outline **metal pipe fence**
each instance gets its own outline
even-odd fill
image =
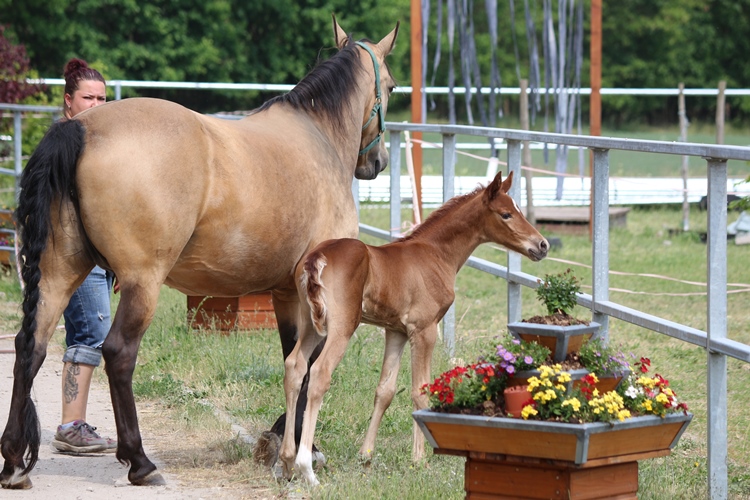
[[[360,224],[361,232],[387,240],[396,239],[401,222],[400,171],[402,132],[439,133],[443,139],[443,201],[452,198],[456,159],[455,147],[457,136],[462,135],[504,139],[507,143],[507,163],[515,178],[521,179],[521,142],[525,141],[587,148],[593,152],[592,207],[593,238],[592,251],[592,294],[579,294],[577,303],[592,310],[593,320],[602,324],[602,334],[607,340],[609,332],[609,318],[615,318],[705,348],[708,358],[707,395],[708,402],[708,482],[710,499],[726,499],[728,492],[727,449],[727,356],[750,363],[750,346],[727,338],[727,202],[727,160],[750,161],[750,147],[609,138],[453,125],[412,124],[388,122],[391,173],[390,232]],[[707,237],[708,329],[704,331],[631,308],[609,299],[609,154],[611,150],[695,156],[706,159],[708,183],[708,233]],[[508,284],[508,322],[521,320],[521,286],[537,288],[537,277],[521,272],[521,255],[509,251],[506,266],[471,256],[466,265],[505,279]],[[452,306],[443,321],[443,341],[451,354],[455,346],[455,310]],[[514,183],[509,194],[520,204],[520,183]]]

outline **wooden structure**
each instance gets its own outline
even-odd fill
[[[443,413],[422,410],[412,413],[436,454],[466,456],[465,477],[466,499],[636,499],[638,490],[638,461],[669,455],[692,418],[692,414],[670,414],[663,418],[656,416],[633,417],[623,421],[577,424]]]
[[[550,231],[558,233],[579,235],[588,234],[591,217],[591,213],[589,207],[539,207],[535,207],[536,223],[537,228],[541,231]],[[610,228],[621,227],[626,227],[627,221],[627,215],[630,210],[630,207],[609,207],[609,224]]]
[[[188,323],[191,328],[215,329],[224,332],[235,330],[276,329],[277,324],[271,296],[271,292],[261,292],[232,298],[220,297],[188,296],[187,300],[188,314]]]

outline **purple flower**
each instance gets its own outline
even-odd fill
[[[512,365],[508,365],[506,369],[506,372],[509,374],[514,374],[515,372],[516,371],[514,366]]]
[[[512,343],[516,345],[520,345],[521,341],[519,339],[515,339],[515,337],[512,341]]]
[[[509,352],[505,352],[502,356],[505,361],[512,362],[516,359],[515,358],[513,354]]]
[[[527,364],[531,365],[533,363],[533,359],[532,357],[527,355],[526,357],[525,355],[524,362]]]

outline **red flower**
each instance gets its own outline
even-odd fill
[[[640,368],[641,373],[646,373],[649,371],[651,362],[649,358],[641,357],[640,362],[636,363]]]

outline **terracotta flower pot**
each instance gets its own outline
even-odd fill
[[[505,409],[506,414],[515,418],[520,418],[522,410],[525,404],[532,398],[528,390],[528,385],[521,385],[517,386],[512,386],[504,389]]]

